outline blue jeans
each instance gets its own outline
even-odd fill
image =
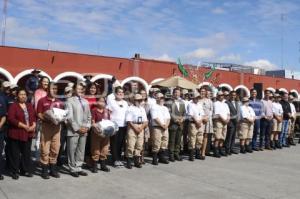
[[[288,128],[289,120],[283,120],[282,125],[282,130],[281,132],[279,141],[281,146],[287,145],[286,144],[286,139],[288,132]]]
[[[256,119],[254,123],[254,129],[252,141],[252,147],[253,149],[257,147],[257,138],[260,133],[260,127],[261,129],[260,125],[261,125],[260,119]]]
[[[268,120],[264,118],[262,120],[261,118],[261,123],[260,140],[260,148],[266,147],[270,146],[270,136],[272,128],[272,122],[273,124],[272,120]]]

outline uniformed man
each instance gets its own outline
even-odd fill
[[[254,152],[252,151],[252,147],[250,144],[251,139],[252,141],[254,125],[255,117],[255,113],[252,107],[249,106],[249,98],[247,97],[243,97],[242,99],[241,114],[241,120],[239,125],[239,129],[240,149],[240,153],[245,154],[246,152],[250,153]]]
[[[273,127],[270,139],[271,140],[270,143],[272,148],[274,149],[278,148],[281,149],[282,147],[280,144],[279,139],[279,135],[282,129],[283,112],[282,105],[279,103],[281,99],[281,97],[277,92],[275,95],[275,100],[273,103],[272,109],[274,118],[273,119]]]
[[[159,156],[159,162],[166,164],[170,163],[169,162],[166,158],[166,150],[168,147],[168,139],[169,135],[168,131],[168,127],[170,123],[170,114],[168,108],[163,104],[165,103],[164,96],[161,92],[156,94],[156,99],[157,103],[152,106],[150,111],[152,120],[152,130],[151,134],[152,144],[152,151],[153,159],[152,164],[154,165],[158,165],[158,154]]]
[[[222,156],[227,156],[226,151],[225,153],[222,149],[226,136],[227,130],[227,125],[230,120],[230,112],[228,106],[225,102],[224,99],[224,95],[222,91],[218,91],[217,94],[217,100],[214,104],[214,115],[213,113],[214,131],[215,138],[214,147],[214,157],[220,158]]]
[[[148,122],[146,113],[145,109],[141,106],[141,103],[143,99],[141,95],[139,94],[135,94],[134,97],[134,104],[129,107],[126,114],[126,121],[128,125],[127,131],[126,142],[126,150],[125,155],[127,159],[127,168],[130,169],[132,168],[132,158],[134,158],[134,163],[135,167],[139,168],[143,167],[140,161],[141,153],[142,149],[143,151],[144,135],[144,130],[147,126]]]
[[[56,98],[57,94],[57,86],[55,82],[51,82],[49,86],[48,95],[40,99],[37,106],[37,113],[39,118],[42,122],[41,135],[41,155],[40,160],[42,167],[42,175],[41,175],[43,179],[49,179],[49,173],[48,168],[50,165],[50,174],[52,177],[59,178],[60,176],[58,172],[56,167],[60,146],[60,136],[61,126],[59,123],[58,125],[54,124],[50,121],[44,116],[45,112],[53,107],[63,109],[63,105],[61,101]]]
[[[193,99],[191,103],[189,103],[187,110],[189,118],[190,118],[189,127],[189,132],[188,136],[189,140],[189,152],[190,150],[189,159],[190,161],[194,161],[194,156],[196,151],[196,159],[200,159],[204,160],[204,157],[200,152],[203,141],[204,127],[203,122],[206,123],[207,119],[204,113],[202,105],[199,101],[200,94],[198,92],[194,92],[193,97]]]

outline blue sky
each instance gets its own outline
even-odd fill
[[[175,60],[179,57],[186,63],[196,64],[207,61],[238,63],[262,67],[268,69],[281,68],[281,35],[283,35],[283,62],[285,69],[300,70],[300,0],[183,0],[58,0],[9,0],[7,17],[6,44],[14,46],[47,49],[49,44],[51,50],[67,51],[125,57],[131,57],[138,51],[142,57],[167,60]]]

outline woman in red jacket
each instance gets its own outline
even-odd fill
[[[13,179],[19,179],[19,173],[27,177],[32,177],[33,167],[31,156],[31,142],[34,135],[36,124],[36,117],[35,112],[33,107],[31,103],[26,103],[27,99],[27,94],[24,88],[17,91],[17,101],[10,106],[8,112],[8,120],[10,124],[10,129],[9,127],[8,135],[10,139],[9,152],[10,168],[11,174]]]

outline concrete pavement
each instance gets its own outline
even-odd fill
[[[257,152],[251,154],[241,155],[235,155],[225,158],[217,159],[209,157],[204,161],[197,160],[194,162],[185,161],[172,163],[168,165],[164,165],[154,166],[150,164],[145,165],[142,169],[135,168],[131,170],[125,169],[116,169],[112,168],[110,173],[99,172],[97,175],[90,172],[88,177],[74,178],[68,175],[64,174],[58,179],[43,180],[39,175],[32,178],[21,177],[17,182],[6,175],[4,181],[0,181],[0,199],[31,199],[40,198],[71,199],[128,198],[166,198],[179,199],[183,198],[230,199],[254,199],[258,198],[279,199],[300,199],[300,145],[282,150]]]

